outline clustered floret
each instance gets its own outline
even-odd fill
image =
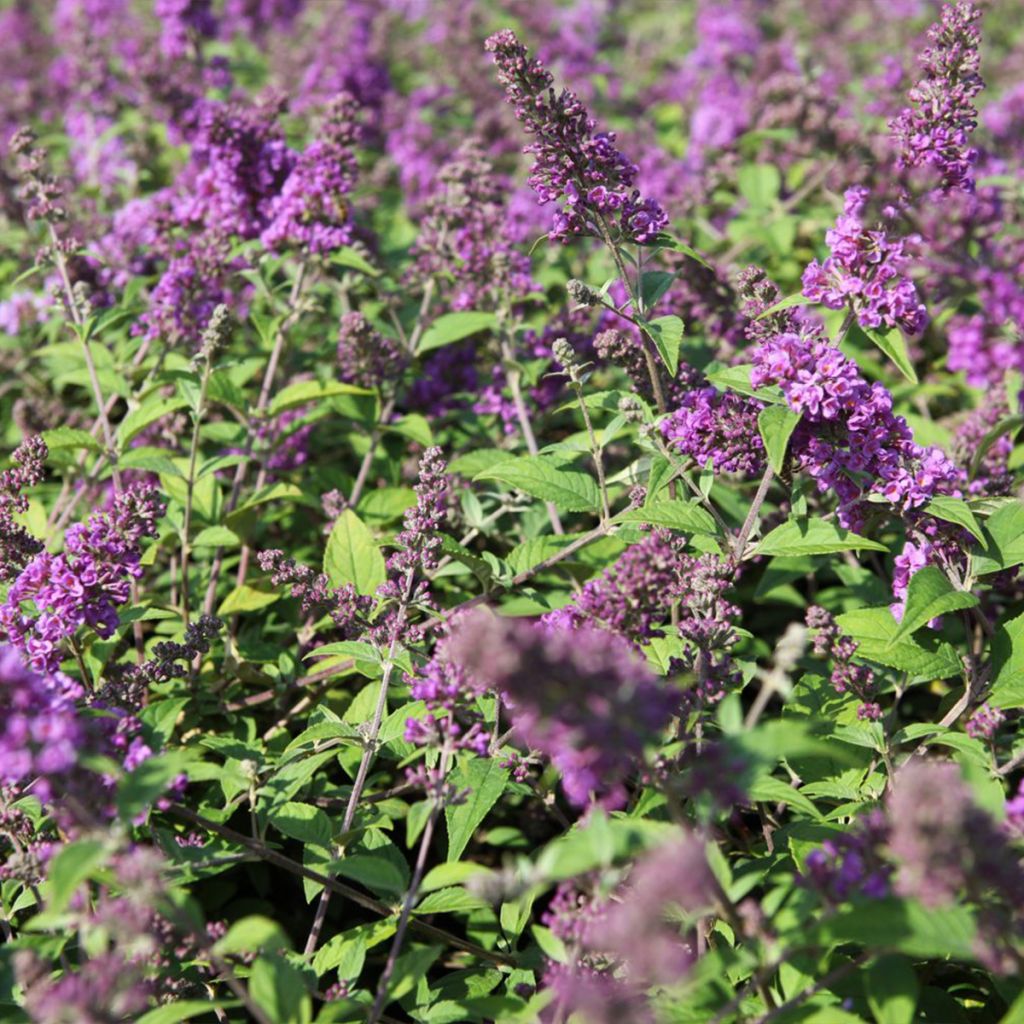
[[[564,242],[577,235],[601,235],[605,225],[614,224],[621,238],[642,244],[654,238],[668,223],[666,214],[653,199],[644,199],[633,186],[637,175],[637,168],[615,146],[615,134],[595,131],[596,124],[576,95],[567,90],[555,93],[552,76],[537,59],[532,59],[512,31],[506,29],[488,38],[485,48],[493,54],[499,78],[518,119],[536,140],[524,149],[536,159],[529,180],[542,204],[554,201],[563,204],[553,219],[551,236]]]
[[[929,28],[928,37],[931,44],[918,58],[923,74],[908,94],[912,106],[904,109],[889,125],[899,149],[898,164],[903,169],[927,168],[937,176],[942,190],[973,192],[975,187],[973,173],[979,152],[968,144],[977,123],[977,111],[972,101],[985,86],[979,72],[980,34],[976,25],[982,13],[973,3],[961,0],[957,3],[944,5],[940,21]]]
[[[61,645],[84,625],[91,626],[102,639],[112,636],[119,624],[117,608],[129,600],[132,581],[141,575],[141,540],[156,535],[157,521],[163,514],[165,506],[154,488],[140,484],[115,497],[110,509],[94,512],[85,523],[67,529],[63,554],[39,553],[17,577],[0,609],[0,625],[7,632],[8,642],[23,651],[35,670],[50,673],[58,671],[63,654]]]
[[[803,295],[836,310],[851,309],[861,326],[867,328],[900,328],[908,335],[921,334],[928,321],[927,312],[912,281],[904,273],[911,261],[905,247],[910,240],[893,239],[883,230],[870,230],[865,227],[863,216],[869,194],[865,187],[852,187],[845,192],[843,212],[825,236],[832,253],[823,263],[813,260],[803,273]]]
[[[569,630],[555,626],[501,618],[485,611],[470,613],[454,625],[449,648],[451,658],[464,668],[477,688],[495,690],[507,706],[518,736],[524,744],[547,755],[559,771],[567,798],[581,808],[595,798],[608,807],[620,807],[626,799],[625,781],[638,764],[644,749],[667,724],[678,704],[678,696],[662,685],[625,640],[603,629],[585,625]]]

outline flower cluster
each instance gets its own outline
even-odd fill
[[[689,564],[678,543],[667,530],[655,530],[621,554],[615,564],[587,583],[568,605],[545,615],[542,621],[554,628],[573,629],[588,625],[608,630],[638,645],[656,635],[667,618],[673,595]]]
[[[351,311],[342,315],[339,326],[337,352],[339,379],[344,382],[362,387],[382,390],[394,386],[401,374],[407,361],[407,357],[396,342],[383,336],[359,311]]]
[[[811,261],[803,275],[803,295],[834,309],[851,309],[861,326],[867,328],[901,328],[907,335],[916,335],[922,332],[928,321],[927,313],[914,284],[904,272],[910,262],[905,240],[894,240],[883,230],[869,230],[864,226],[863,216],[869,193],[865,187],[853,187],[845,192],[843,212],[825,237],[832,254],[822,263]]]
[[[678,696],[662,686],[626,641],[603,629],[583,624],[575,630],[504,619],[482,610],[466,616],[453,627],[449,653],[479,687],[497,691],[507,705],[518,737],[529,747],[544,753],[558,769],[567,798],[580,808],[595,798],[608,807],[622,806],[626,796],[625,783],[642,756],[644,748],[666,726],[678,703]]]
[[[977,111],[972,101],[985,88],[979,72],[980,34],[975,24],[981,18],[981,11],[968,0],[944,5],[940,22],[932,26],[928,34],[931,45],[918,57],[924,74],[908,94],[912,106],[904,109],[891,123],[890,128],[899,151],[899,166],[906,169],[927,168],[936,176],[943,191],[974,191],[973,170],[979,153],[968,144],[977,123]]]
[[[890,830],[888,850],[899,866],[895,881],[896,891],[932,907],[955,904],[965,893],[982,908],[975,951],[981,960],[994,970],[1008,970],[1014,962],[1012,945],[1024,932],[1024,870],[1008,835],[975,800],[956,763],[912,760],[897,773],[888,803]]]
[[[813,651],[817,656],[830,659],[834,665],[830,680],[837,693],[851,693],[861,701],[858,710],[858,718],[877,721],[882,715],[881,707],[874,699],[876,688],[874,673],[866,665],[855,663],[854,659],[859,645],[851,638],[843,633],[830,613],[819,606],[813,605],[806,611],[806,620],[808,627],[817,631],[813,641]]]
[[[730,653],[738,638],[734,628],[740,617],[740,609],[724,598],[725,591],[735,582],[736,568],[734,563],[713,553],[696,556],[686,556],[680,578],[672,593],[679,601],[680,610],[678,634],[685,644],[683,653],[673,660],[673,669],[692,673],[695,678],[695,689],[688,695],[692,700],[705,704],[717,702],[741,681],[741,675]]]
[[[70,771],[76,762],[83,735],[83,730],[74,701],[81,696],[81,689],[64,676],[43,677],[24,665],[18,650],[4,645],[0,650],[0,708],[2,712],[0,731],[0,784],[10,786],[39,775],[35,790],[39,796],[46,798],[47,778]]]
[[[323,255],[350,243],[354,238],[350,205],[346,197],[353,187],[357,169],[353,149],[359,136],[356,120],[359,105],[351,94],[342,94],[332,102],[317,136],[296,159],[278,194],[270,201],[267,213],[268,222],[260,237],[263,244],[272,251],[295,249],[314,255]]]
[[[861,896],[871,899],[882,899],[890,893],[893,867],[883,857],[884,846],[889,834],[888,822],[883,811],[874,810],[857,818],[849,829],[824,842],[821,847],[810,852],[805,859],[802,881],[829,903],[835,904]]]
[[[464,667],[456,662],[448,655],[446,642],[441,642],[438,646],[432,659],[413,676],[408,677],[411,699],[425,702],[426,716],[407,719],[404,737],[406,741],[421,746],[448,746],[449,750],[469,749],[479,756],[487,756],[490,744],[481,716],[475,706],[478,691],[473,685]]]
[[[141,576],[141,539],[156,535],[156,521],[163,513],[164,505],[153,487],[136,486],[115,497],[111,509],[94,512],[86,523],[71,527],[65,535],[65,551],[59,555],[40,553],[19,574],[0,609],[0,624],[7,634],[10,643],[24,651],[32,666],[41,672],[57,672],[62,658],[61,643],[86,624],[102,637],[112,636],[119,624],[117,608],[129,600],[132,581]]]
[[[45,461],[48,456],[47,446],[41,437],[35,436],[25,440],[11,455],[12,467],[0,473],[0,581],[8,581],[24,567],[27,561],[42,550],[42,544],[14,517],[28,510],[28,498],[21,492],[26,488],[38,485],[43,478]]]
[[[659,427],[666,440],[675,448],[691,458],[702,468],[710,465],[716,472],[755,475],[762,471],[765,463],[764,447],[758,428],[759,403],[748,400],[731,392],[723,393],[710,386],[684,392],[676,409],[665,419],[660,422]]]
[[[351,582],[333,588],[327,576],[286,557],[281,550],[265,550],[258,554],[257,559],[261,569],[270,576],[273,583],[279,586],[287,585],[293,598],[299,601],[304,615],[318,617],[328,615],[343,639],[355,639],[364,631],[366,618],[372,608],[372,598],[359,595]]]
[[[493,54],[499,79],[518,118],[535,140],[526,149],[535,159],[529,182],[542,203],[559,201],[564,205],[554,216],[551,235],[565,242],[574,235],[602,234],[615,219],[620,237],[640,244],[649,241],[667,225],[667,215],[653,199],[643,199],[634,185],[638,169],[616,149],[614,133],[595,133],[596,124],[578,98],[571,91],[554,92],[552,76],[537,59],[530,59],[526,49],[509,29],[489,37],[485,48]]]
[[[878,495],[902,513],[919,508],[937,494],[955,492],[960,472],[940,449],[917,446],[904,419],[894,414],[892,394],[878,382],[868,384],[854,363],[815,331],[796,333],[792,330],[776,335],[753,350],[753,386],[780,385],[790,407],[803,416],[790,444],[793,467],[811,474],[820,491],[833,491],[839,499],[840,521],[847,526],[855,526],[863,516],[862,500],[869,494]]]

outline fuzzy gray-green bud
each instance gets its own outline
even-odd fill
[[[601,295],[596,289],[577,279],[572,279],[567,282],[566,288],[570,299],[577,307],[589,307],[601,305]]]

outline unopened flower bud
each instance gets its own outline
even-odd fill
[[[639,424],[643,422],[644,416],[642,406],[636,397],[631,395],[626,395],[621,398],[619,402],[619,412],[629,423]]]
[[[596,289],[577,279],[570,279],[566,286],[570,300],[578,307],[593,307],[601,304],[601,295]]]

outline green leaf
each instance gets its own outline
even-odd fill
[[[480,332],[494,329],[498,323],[495,313],[475,311],[460,311],[442,315],[435,320],[424,334],[417,349],[418,355],[446,346]]]
[[[924,566],[911,576],[908,587],[904,612],[898,628],[889,642],[891,646],[933,620],[949,612],[975,606],[979,603],[978,598],[971,593],[955,589],[944,573],[935,566]]]
[[[208,1014],[216,1007],[225,1007],[237,1005],[233,1002],[212,1001],[208,999],[194,999],[171,1003],[159,1006],[145,1013],[136,1019],[136,1024],[177,1024],[203,1014]]]
[[[372,391],[341,382],[300,381],[286,387],[277,394],[271,403],[268,415],[273,416],[284,411],[307,404],[315,403],[339,395],[371,395]]]
[[[385,561],[370,531],[352,510],[346,509],[337,520],[330,534],[324,556],[323,570],[335,587],[351,582],[359,594],[372,596],[387,577]]]
[[[916,973],[909,959],[904,956],[890,955],[879,958],[862,973],[866,997],[877,1024],[914,1024],[915,1014],[920,988]]]
[[[1024,613],[1014,618],[1001,622],[994,633],[991,643],[991,665],[993,680],[989,701],[997,707],[1007,710],[1024,707]]]
[[[42,437],[50,451],[62,449],[85,449],[98,453],[104,450],[103,445],[87,431],[68,427],[59,427],[43,431]]]
[[[791,785],[776,777],[769,775],[763,775],[753,781],[749,788],[749,796],[759,802],[783,803],[794,808],[815,819],[822,820],[822,814],[809,798]]]
[[[707,259],[689,245],[675,238],[667,232],[660,232],[648,243],[643,243],[647,246],[655,247],[681,253],[689,257],[708,269],[713,269]]]
[[[655,270],[644,272],[641,276],[640,293],[643,310],[651,310],[664,295],[675,279],[678,274],[668,271]]]
[[[576,468],[559,468],[559,463],[546,456],[523,456],[515,459],[502,461],[485,469],[475,476],[473,480],[494,480],[515,488],[544,501],[550,501],[565,511],[589,511],[597,509],[600,499],[600,494],[596,483],[588,473]]]
[[[800,293],[796,293],[782,299],[766,309],[755,318],[755,320],[760,320],[789,308],[812,304],[812,301]]]
[[[758,427],[765,448],[769,463],[776,474],[781,474],[784,467],[785,457],[791,435],[800,421],[802,415],[785,406],[771,405],[761,410],[758,416]]]
[[[908,353],[905,340],[899,327],[885,331],[874,329],[865,329],[864,333],[893,363],[910,383],[917,384],[918,378]]]
[[[837,526],[830,521],[819,519],[790,520],[780,525],[764,537],[754,550],[757,555],[814,555],[827,554],[849,550],[872,550],[886,552],[887,548],[879,543]]]
[[[985,434],[973,455],[969,469],[969,477],[973,480],[977,475],[985,455],[996,441],[1005,434],[1015,435],[1024,424],[1024,416],[1018,414],[1004,418]]]
[[[982,575],[1013,567],[1024,562],[1024,502],[1016,500],[1003,506],[991,515],[985,524],[983,532],[987,542],[984,553],[975,553],[972,557],[972,568],[975,573]]]
[[[330,846],[333,830],[330,819],[322,809],[309,804],[289,801],[273,811],[269,819],[271,824],[285,835],[306,844],[313,843],[325,846]],[[343,729],[349,729],[344,723],[321,723]]]
[[[166,398],[158,397],[150,400],[128,413],[117,427],[116,434],[118,445],[122,447],[126,445],[147,427],[161,418],[182,408],[187,404],[183,398]]]
[[[449,780],[456,790],[470,788],[470,794],[465,802],[445,807],[448,838],[447,861],[457,861],[475,832],[502,794],[508,781],[509,773],[493,758],[476,758],[458,765],[450,775]]]
[[[290,940],[276,921],[261,915],[250,915],[233,923],[225,934],[215,945],[215,952],[221,955],[290,949]]]
[[[719,532],[714,520],[708,512],[695,503],[675,500],[657,500],[638,509],[630,510],[619,517],[619,522],[638,522],[675,529],[686,532],[714,535]]]
[[[678,316],[668,315],[654,319],[645,325],[672,378],[676,377],[678,370],[680,349],[684,332],[684,323]]]
[[[777,387],[754,388],[751,382],[752,363],[722,368],[706,374],[707,380],[719,390],[731,390],[750,397],[754,397],[763,402],[771,404],[786,405],[786,398]]]
[[[775,166],[770,164],[745,165],[737,172],[737,183],[740,194],[756,209],[765,209],[771,206],[779,196],[782,183],[781,174]]]
[[[312,1004],[301,973],[285,959],[277,955],[261,956],[253,965],[249,979],[249,993],[252,1000],[274,1024],[309,1024],[312,1018]]]
[[[890,898],[863,902],[826,920],[810,931],[803,925],[800,932],[801,942],[820,943],[854,942],[870,949],[898,951],[916,957],[945,959],[950,957],[972,961],[975,954],[975,924],[970,911],[963,906],[925,908],[915,902]]]
[[[332,252],[331,257],[331,263],[344,268],[356,270],[370,277],[379,277],[381,272],[372,266],[360,252],[349,246],[344,246]]]
[[[981,526],[969,505],[962,499],[945,496],[937,496],[931,500],[925,508],[927,513],[943,521],[959,525],[965,529],[984,546],[986,542]]]
[[[216,547],[220,546],[229,547],[239,546],[241,541],[238,535],[233,531],[223,526],[212,526],[203,529],[194,537],[192,543],[192,547]]]
[[[75,891],[105,860],[108,852],[106,844],[100,839],[84,839],[62,846],[50,862],[47,876],[46,911],[48,916],[58,914],[64,910]]]
[[[396,866],[383,856],[356,853],[331,863],[331,868],[335,873],[358,882],[373,891],[401,895],[405,889],[405,881]]]
[[[909,637],[893,642],[894,635],[899,627],[888,607],[856,609],[837,616],[837,625],[858,643],[857,657],[906,672],[918,678],[943,679],[958,675],[962,670],[960,658],[949,644],[932,637],[924,637],[919,641]]]
[[[259,610],[270,605],[281,599],[281,594],[275,590],[264,590],[245,584],[231,591],[218,608],[218,615],[224,616]]]
[[[119,783],[117,795],[117,805],[119,816],[126,821],[132,821],[147,810],[152,804],[185,769],[188,757],[185,751],[179,750],[146,758]]]

